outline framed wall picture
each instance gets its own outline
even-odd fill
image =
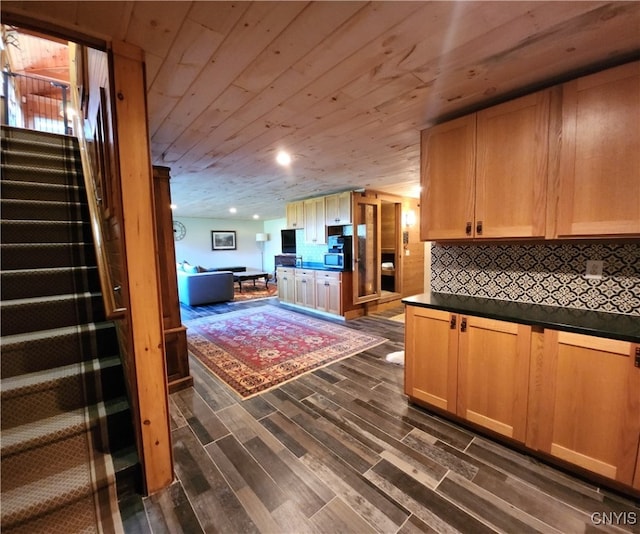
[[[236,231],[211,231],[212,245],[212,250],[236,250]]]

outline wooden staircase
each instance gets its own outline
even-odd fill
[[[115,324],[105,319],[88,214],[77,139],[2,126],[2,146],[0,278],[1,286],[0,318],[1,330],[1,466],[2,532],[122,532],[122,525],[117,504],[117,483],[122,493],[138,487],[139,471],[130,412],[125,389]]]

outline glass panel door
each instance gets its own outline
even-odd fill
[[[380,297],[381,280],[380,257],[380,201],[374,198],[357,196],[354,201],[354,262],[355,266],[354,275],[354,304],[375,300]]]

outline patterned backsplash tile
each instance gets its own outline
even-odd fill
[[[634,315],[640,315],[640,244],[532,244],[510,245],[497,244],[475,245],[443,245],[434,243],[431,250],[432,262],[431,282],[433,291],[538,304]],[[584,277],[587,260],[603,260],[603,276],[601,280],[588,279]]]

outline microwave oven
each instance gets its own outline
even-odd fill
[[[328,252],[324,254],[324,266],[330,268],[334,268],[345,269],[345,253]]]

